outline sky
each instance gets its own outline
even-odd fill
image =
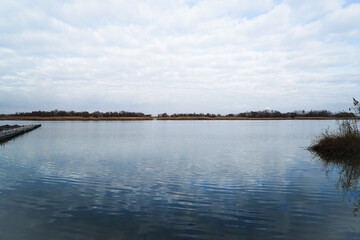
[[[38,110],[136,111],[149,114],[168,113],[235,113],[256,110],[272,109],[284,112],[298,110],[323,110],[340,111],[348,109],[352,104],[352,97],[360,98],[360,1],[332,0],[258,0],[210,0],[206,1],[188,0],[146,0],[140,1],[110,0],[54,0],[50,1],[36,0],[0,0],[0,113],[9,113]]]

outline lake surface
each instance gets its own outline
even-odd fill
[[[351,188],[342,186],[344,174],[340,166],[329,166],[306,150],[314,137],[327,127],[335,128],[336,121],[291,120],[282,121],[185,121],[41,122],[42,127],[0,145],[0,239],[227,239],[360,239],[360,216],[356,215],[360,200],[357,188],[357,179],[352,179]],[[0,124],[28,124],[37,122],[1,121]]]

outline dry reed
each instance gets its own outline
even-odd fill
[[[32,116],[34,117],[28,116],[6,116],[4,117],[0,117],[0,120],[12,120],[27,121],[25,120],[34,121],[123,121],[144,120],[153,120],[153,117],[96,117],[98,118],[92,117],[81,117],[75,116],[55,117],[42,117]]]

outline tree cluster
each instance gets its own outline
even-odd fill
[[[353,117],[356,115],[352,112],[340,112],[334,113],[330,111],[326,110],[322,110],[318,111],[314,110],[308,111],[303,110],[283,113],[279,111],[273,110],[263,110],[261,111],[250,111],[239,113],[234,113],[223,115],[219,114],[203,113],[177,113],[169,115],[170,114],[164,113],[158,114],[157,118],[168,117],[205,117],[209,118],[222,117],[235,117],[258,118],[283,118],[308,117],[339,117],[344,118],[349,117]],[[125,111],[113,112],[103,112],[97,111],[93,112],[83,111],[67,111],[61,110],[43,111],[39,111],[25,112],[18,112],[14,114],[0,114],[0,116],[13,116],[36,117],[92,117],[96,118],[101,117],[144,117],[150,117],[151,115],[138,112],[129,112]]]
[[[283,113],[279,111],[273,110],[265,110],[261,111],[250,111],[239,113],[234,114],[234,113],[223,115],[219,114],[201,113],[178,113],[170,115],[166,113],[158,114],[158,118],[165,117],[208,117],[212,118],[219,117],[237,117],[258,118],[287,118],[292,117],[290,118],[299,117],[355,117],[354,113],[350,112],[344,112],[346,111],[336,113],[326,110],[319,110],[321,111],[315,110],[307,111],[303,110]]]
[[[143,117],[152,116],[150,115],[145,115],[144,113],[138,112],[129,112],[125,111],[115,112],[101,112],[97,111],[93,112],[83,111],[68,111],[60,110],[46,111],[42,111],[38,110],[40,111],[24,112],[18,112],[14,114],[0,114],[3,116],[16,116],[37,117],[96,117],[94,118],[103,117]]]

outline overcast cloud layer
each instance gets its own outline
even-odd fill
[[[295,0],[291,1],[213,0],[208,1],[180,0],[131,1],[109,0],[48,1],[38,0],[0,0],[0,112],[7,113],[21,111],[62,109],[66,110],[111,111],[128,110],[155,114],[162,112],[192,112],[233,113],[251,110],[276,109],[282,111],[324,109],[335,111],[346,110],[352,103],[352,97],[360,97],[360,2],[340,0]]]

